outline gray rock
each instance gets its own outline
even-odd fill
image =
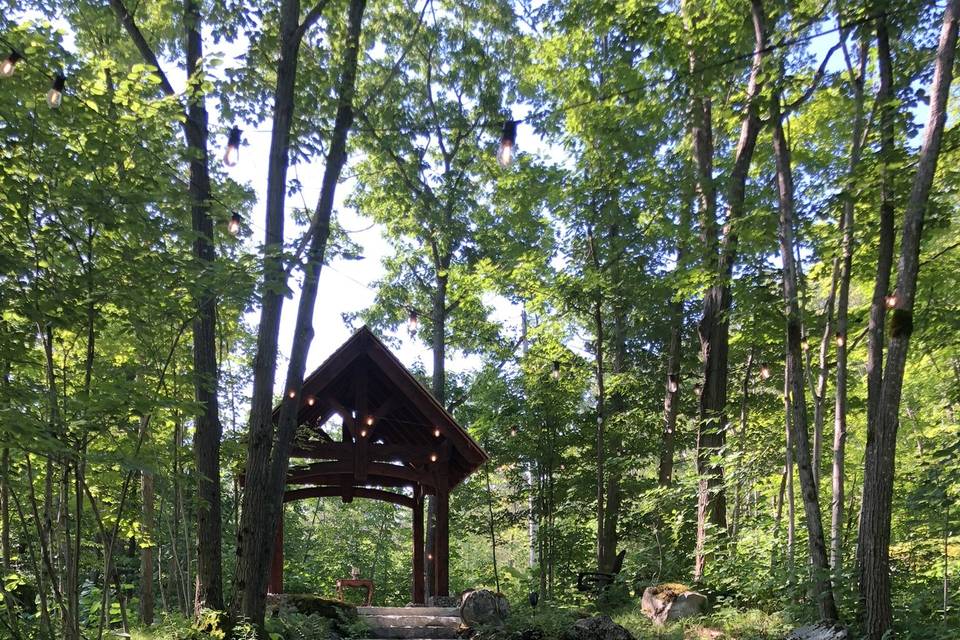
[[[850,637],[849,632],[843,626],[833,622],[822,621],[815,624],[806,626],[796,629],[788,636],[787,640],[848,640]]]
[[[480,626],[501,626],[510,613],[509,603],[503,594],[497,594],[489,590],[482,589],[465,591],[461,598],[460,613],[464,624],[472,628]]]
[[[578,620],[565,634],[565,640],[635,640],[631,633],[623,627],[617,624],[608,616],[604,615]]]
[[[701,594],[688,590],[681,585],[665,584],[646,588],[643,594],[641,602],[642,611],[655,623],[661,625],[668,621],[702,615],[707,603],[707,598]]]

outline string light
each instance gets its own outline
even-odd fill
[[[16,50],[11,50],[10,54],[0,64],[0,78],[10,78],[14,73],[17,62],[23,58]]]
[[[228,230],[231,235],[236,236],[239,234],[241,225],[241,218],[240,213],[234,212],[231,217],[230,221],[228,223]]]
[[[698,396],[700,395],[702,391],[702,386],[699,382],[694,385],[693,390],[695,395]]]
[[[368,433],[366,429],[361,429],[360,434],[361,437],[365,438],[367,436],[367,432]]]
[[[801,344],[803,351],[808,351],[810,347],[810,345],[809,338],[805,335],[802,339]]]
[[[438,428],[434,428],[433,434],[434,436],[439,438],[441,434],[441,430]]]
[[[845,337],[842,333],[838,332],[837,332],[835,336],[836,345],[839,347],[843,347],[845,344]]]
[[[307,405],[310,406],[314,406],[315,402],[316,402],[314,396],[313,398],[312,396],[307,399]]]
[[[512,426],[510,430],[510,436],[512,437],[516,437],[518,433],[518,430],[516,426]]]
[[[435,453],[431,453],[430,456],[430,461],[433,462],[437,462],[438,458],[437,454]]]
[[[52,109],[56,109],[60,107],[65,86],[66,77],[62,74],[59,73],[54,76],[50,89],[47,94],[47,104]]]
[[[296,397],[296,391],[292,389],[288,391],[288,397],[292,399]]]
[[[769,364],[763,363],[760,368],[760,376],[762,380],[768,380],[771,376],[771,370]]]
[[[668,388],[670,393],[676,393],[679,388],[679,378],[678,374],[672,373],[668,375]]]
[[[559,380],[561,375],[560,370],[560,363],[557,359],[553,361],[551,376],[554,380]]]
[[[411,308],[409,311],[409,314],[407,323],[408,331],[412,334],[416,333],[419,327],[419,316],[416,310]]]
[[[886,306],[888,309],[892,309],[896,306],[897,302],[897,297],[894,293],[890,295],[886,296],[885,301]]]
[[[236,166],[239,158],[239,148],[241,141],[241,131],[238,126],[233,126],[229,133],[227,146],[223,156],[223,161],[225,165],[231,167]]]
[[[502,133],[497,154],[497,160],[500,165],[505,168],[509,166],[513,160],[515,152],[517,129],[518,121],[514,120],[505,120],[503,126]]]
[[[367,426],[372,426],[374,422],[374,418],[372,416],[368,416],[366,419],[366,422]]]

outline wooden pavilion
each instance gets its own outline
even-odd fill
[[[299,428],[291,456],[283,502],[316,497],[339,497],[346,503],[358,497],[384,501],[411,508],[413,524],[412,602],[425,603],[425,552],[433,558],[435,565],[433,595],[449,596],[449,492],[486,461],[488,456],[432,395],[367,327],[362,327],[305,380],[300,397]],[[281,518],[277,533],[269,585],[270,593],[283,592],[283,535]],[[437,500],[434,548],[424,551],[424,497],[433,494]],[[334,432],[326,422],[338,415],[340,424]]]

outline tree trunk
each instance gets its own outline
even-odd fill
[[[785,351],[785,370],[783,392],[784,419],[786,440],[785,459],[785,499],[787,507],[787,535],[786,548],[788,579],[791,586],[795,584],[795,548],[796,526],[794,476],[793,436],[792,431],[793,418],[789,401],[790,393],[789,351]]]
[[[743,509],[742,504],[742,491],[743,479],[742,467],[746,449],[746,435],[749,411],[749,394],[753,368],[755,348],[751,345],[747,358],[741,385],[740,418],[740,423],[738,431],[738,471],[735,483],[735,491],[733,519],[730,532],[731,542],[735,551]]]
[[[141,476],[142,522],[143,530],[149,540],[149,544],[140,546],[140,581],[139,608],[140,622],[145,625],[153,625],[154,613],[154,595],[153,591],[154,575],[154,551],[157,538],[154,526],[154,478],[152,472],[142,471]]]
[[[864,87],[868,49],[867,44],[862,44],[858,52],[858,69],[854,70],[845,47],[844,53],[851,84],[854,92],[854,109],[849,162],[843,193],[843,211],[840,223],[843,235],[837,298],[836,329],[836,381],[834,419],[831,520],[831,564],[835,579],[839,578],[843,561],[842,536],[843,522],[845,447],[847,432],[846,412],[847,403],[848,309],[854,245],[854,220],[855,204],[853,187],[862,154],[864,123]]]
[[[336,187],[347,158],[346,142],[353,120],[353,109],[360,33],[365,0],[351,0],[348,11],[348,31],[337,89],[338,105],[319,197],[311,225],[312,234],[307,254],[307,259],[283,395],[272,448],[265,445],[269,460],[258,460],[256,477],[249,466],[240,533],[252,536],[244,544],[258,543],[245,550],[242,574],[238,557],[238,573],[243,616],[262,627],[265,607],[267,569],[273,553],[273,531],[282,512],[282,502],[290,451],[296,431],[307,355],[313,338],[313,318],[320,274],[324,260]],[[251,450],[255,446],[251,435]],[[265,417],[273,423],[269,413]]]
[[[818,374],[816,384],[812,391],[814,406],[814,427],[813,460],[814,481],[819,488],[823,443],[823,431],[826,409],[826,392],[829,369],[827,365],[828,352],[833,334],[833,317],[840,267],[840,260],[838,256],[833,261],[831,283],[827,299],[824,304],[825,321],[820,343],[818,357]]]
[[[433,297],[431,318],[433,325],[431,344],[433,362],[432,381],[432,393],[439,403],[445,407],[446,390],[445,379],[445,368],[447,304],[447,277],[438,273],[445,270],[444,264],[438,264],[434,266],[438,274],[436,281],[437,287]],[[436,539],[436,531],[438,507],[435,495],[429,495],[427,501],[426,546],[427,550],[425,566],[426,572],[425,589],[427,597],[435,595],[434,590],[436,570],[435,558],[433,551]]]
[[[188,189],[191,205],[191,229],[194,234],[193,257],[196,262],[197,280],[194,290],[197,312],[193,324],[194,392],[200,411],[196,417],[193,447],[198,479],[197,576],[195,599],[195,612],[205,608],[222,609],[224,604],[222,586],[220,469],[219,463],[222,429],[219,418],[218,373],[216,354],[216,293],[206,284],[215,262],[214,229],[210,215],[211,185],[209,173],[208,118],[203,93],[189,96],[182,126],[187,143],[187,152],[190,160]],[[201,6],[198,0],[184,0],[185,56],[187,76],[192,80],[200,70],[203,55]],[[163,71],[158,59],[122,0],[109,0],[112,8],[146,63],[153,67],[162,91],[169,97],[176,93]]]
[[[261,311],[253,369],[253,379],[244,488],[240,522],[237,533],[236,564],[234,582],[233,616],[262,621],[266,586],[265,549],[272,549],[273,531],[278,509],[266,509],[270,463],[274,437],[273,402],[280,318],[287,284],[282,257],[284,237],[286,182],[288,151],[294,106],[294,94],[301,33],[299,21],[300,0],[283,0],[280,9],[280,42],[273,101],[271,146],[268,159],[263,268],[264,274],[261,289]]]
[[[599,571],[612,572],[619,542],[619,516],[622,494],[622,469],[615,464],[606,470],[605,517],[602,536],[602,544],[605,551],[604,563],[599,566]],[[612,373],[617,376],[627,372],[626,332],[626,320],[622,294],[622,276],[619,257],[615,257],[610,264],[610,270],[613,281],[613,295],[612,306],[613,312],[612,351]],[[624,399],[618,385],[610,398],[608,415],[613,419],[624,411]],[[612,225],[609,234],[612,255],[621,256],[618,244],[619,232],[617,225]],[[614,451],[620,451],[622,447],[622,440],[619,429],[614,429],[610,449]]]
[[[193,325],[194,392],[200,411],[196,417],[193,441],[193,450],[197,476],[197,574],[194,610],[196,614],[205,608],[222,610],[224,605],[222,582],[220,458],[220,445],[222,430],[219,414],[218,389],[218,370],[216,356],[216,294],[207,283],[214,266],[213,224],[209,210],[211,195],[208,144],[208,120],[203,95],[188,95],[187,118],[185,126],[190,162],[189,190],[191,203],[192,230],[195,235],[193,254],[197,263],[198,279],[195,293],[197,312]],[[201,30],[202,24],[199,0],[185,0],[184,21],[186,32],[186,67],[188,78],[196,79],[203,55]]]
[[[913,312],[919,268],[920,244],[925,213],[937,166],[946,118],[960,15],[960,0],[951,0],[945,9],[930,93],[930,109],[912,187],[905,209],[895,298],[880,398],[868,427],[868,440],[874,440],[866,455],[858,555],[860,559],[860,590],[862,629],[869,640],[879,640],[892,630],[892,609],[890,597],[889,550],[892,494],[894,477],[896,442],[903,379],[913,321]]]
[[[775,91],[771,101],[771,116],[774,127],[773,145],[776,162],[780,215],[780,250],[783,269],[783,289],[787,327],[787,377],[789,381],[789,392],[787,400],[790,406],[792,439],[807,527],[809,554],[813,572],[813,581],[820,618],[833,621],[838,617],[833,595],[820,511],[817,485],[814,479],[808,436],[807,410],[805,400],[801,324],[794,255],[793,220],[794,194],[790,153],[783,130],[779,91]]]
[[[758,100],[764,54],[766,48],[765,15],[761,0],[751,0],[751,13],[755,44],[752,64],[747,90],[747,105],[726,190],[727,206],[725,232],[720,247],[714,274],[715,281],[704,295],[703,314],[698,328],[704,376],[703,387],[699,403],[697,445],[698,499],[696,551],[693,580],[698,581],[703,577],[706,561],[706,538],[708,521],[719,530],[726,530],[726,503],[723,488],[723,467],[714,461],[725,445],[726,411],[728,375],[729,319],[732,303],[730,282],[737,257],[737,235],[735,226],[744,214],[746,181],[761,124]],[[695,142],[695,158],[701,182],[712,170],[712,160],[704,157],[713,144]],[[707,218],[716,211],[715,202],[701,207],[704,230],[715,228],[715,223]],[[715,196],[715,190],[700,185],[700,193]],[[707,247],[714,247],[718,244],[715,238],[707,238]],[[695,141],[701,133],[695,129]],[[709,106],[702,113],[709,115]]]
[[[672,482],[675,436],[677,417],[679,408],[680,376],[680,367],[682,347],[683,315],[683,300],[673,300],[670,305],[671,324],[664,398],[664,424],[661,439],[658,475],[658,482],[660,487],[670,487]]]

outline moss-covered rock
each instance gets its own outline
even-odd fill
[[[337,624],[352,624],[358,620],[358,613],[355,606],[341,601],[324,598],[314,594],[277,594],[267,596],[267,616],[284,615],[290,613],[297,613],[305,615],[318,615],[331,620]]]

